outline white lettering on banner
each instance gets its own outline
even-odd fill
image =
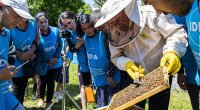
[[[52,46],[45,48],[45,52],[48,52],[55,49],[55,46]]]
[[[198,53],[194,51],[193,52],[198,65],[199,70],[200,68],[200,53]]]
[[[89,54],[88,53],[88,57],[89,59],[98,60],[98,59],[97,55]]]
[[[190,31],[195,32],[197,31],[200,32],[200,22],[190,22]]]
[[[0,67],[4,67],[7,66],[7,61],[3,59],[0,59]]]

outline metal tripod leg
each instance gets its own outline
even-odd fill
[[[61,93],[56,97],[57,98],[53,100],[51,104],[46,110],[50,110],[54,104],[54,103],[58,101],[58,98],[61,94],[63,96],[62,103],[62,110],[65,110],[66,106],[65,108],[66,103],[66,99],[65,101],[66,95],[68,97],[79,110],[81,110],[80,106],[76,103],[72,96],[70,95],[66,89],[66,69],[67,67],[67,71],[69,66],[70,65],[66,65],[66,67],[64,67],[63,68],[63,73],[64,71],[63,76],[63,89]],[[67,63],[69,64],[69,62]],[[64,65],[66,64],[62,64]]]
[[[62,104],[62,110],[65,110],[66,106],[65,108],[66,103],[66,99],[65,101],[66,95],[68,97],[79,110],[81,110],[80,106],[76,103],[72,96],[70,96],[70,95],[66,89],[66,70],[68,70],[69,66],[70,60],[65,58],[65,54],[63,57],[63,66],[62,70],[63,74],[63,88],[62,92],[57,96],[63,95]],[[46,110],[50,110],[53,105],[58,99],[58,97],[55,97],[57,98],[53,100],[52,103]],[[65,39],[64,48],[64,52],[66,55],[66,48],[65,50],[66,46],[66,41]]]

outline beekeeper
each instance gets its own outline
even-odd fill
[[[109,29],[111,38],[109,38],[110,42],[111,59],[114,64],[120,69],[125,71],[135,79],[141,76],[141,78],[143,73],[149,73],[154,69],[160,66],[162,67],[165,66],[167,67],[167,71],[170,75],[174,75],[181,68],[180,58],[185,54],[188,43],[186,39],[187,35],[182,26],[177,24],[172,16],[166,16],[163,14],[157,14],[154,8],[150,5],[142,6],[140,0],[109,0],[102,6],[101,11],[104,15],[100,19],[95,25],[96,28],[103,25]],[[168,110],[168,107],[170,95],[170,88],[153,96],[149,100],[149,110]],[[143,102],[138,105],[144,109],[145,104],[143,100]],[[139,67],[140,64],[143,67]]]

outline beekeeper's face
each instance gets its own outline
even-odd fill
[[[125,13],[124,10],[122,11],[117,15],[107,22],[108,27],[112,30],[114,28],[116,28],[122,31],[126,31],[130,28],[128,26],[129,22],[129,19]]]
[[[122,11],[110,20],[105,24],[107,28],[106,30],[109,30],[110,37],[109,39],[112,44],[116,46],[121,46],[125,44],[126,44],[131,41],[130,39],[134,34],[134,23],[133,21],[129,19],[124,10]]]

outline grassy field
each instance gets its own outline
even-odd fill
[[[189,98],[188,93],[184,91],[180,91],[172,90],[171,98],[169,108],[169,110],[192,110]],[[69,94],[73,97],[74,97],[74,99],[79,105],[81,108],[81,102],[79,98],[78,100],[79,90],[77,70],[77,65],[73,64],[71,64],[70,69],[70,77],[69,84],[67,86],[67,90]],[[28,110],[41,110],[44,108],[37,108],[37,104],[38,100],[34,101],[32,101],[33,91],[32,87],[33,87],[32,81],[30,78],[29,83],[28,90],[28,94],[25,100],[24,104],[27,109]],[[67,97],[66,99],[66,110],[77,110],[77,109],[73,104]],[[61,102],[56,102],[52,108],[52,110],[63,110],[61,109],[62,105],[62,102],[60,101]],[[88,110],[91,110],[95,108],[95,104],[88,104]]]

